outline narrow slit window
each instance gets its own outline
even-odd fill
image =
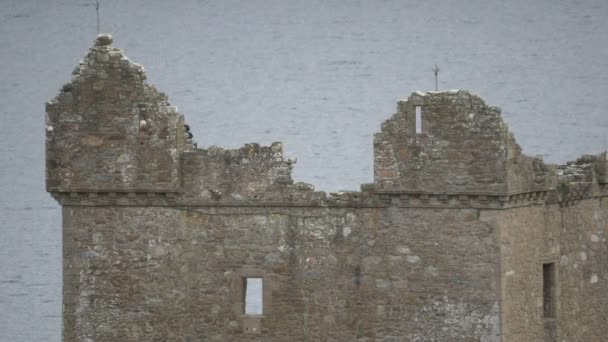
[[[418,134],[422,133],[422,111],[421,106],[416,106],[415,109],[415,124],[416,134]]]
[[[259,315],[263,314],[263,278],[243,278],[244,300],[244,313],[247,315]]]
[[[547,263],[542,265],[543,267],[543,318],[555,318],[555,300],[556,284],[555,277],[556,279],[555,270],[555,263]]]

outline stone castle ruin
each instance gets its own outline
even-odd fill
[[[292,161],[284,158],[280,142],[265,147],[250,143],[236,150],[197,148],[185,128],[184,118],[168,101],[167,96],[148,84],[142,67],[128,60],[107,35],[100,35],[67,84],[46,107],[46,137],[47,189],[63,208],[63,341],[170,341],[174,342],[227,341],[385,341],[608,341],[608,203],[608,165],[605,154],[586,155],[564,166],[546,165],[541,159],[525,156],[502,120],[499,110],[468,91],[416,92],[398,104],[397,111],[374,136],[374,184],[363,184],[359,192],[325,193],[291,179]]]

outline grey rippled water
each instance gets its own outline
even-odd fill
[[[504,117],[527,154],[543,156],[548,162],[562,162],[583,153],[602,151],[608,126],[608,95],[608,4],[605,0],[415,1],[230,0],[204,1],[101,0],[101,31],[114,33],[115,43],[133,60],[146,66],[150,82],[166,92],[186,117],[200,145],[236,147],[244,143],[283,141],[287,154],[299,158],[294,173],[295,180],[313,183],[321,190],[357,189],[360,183],[372,182],[372,135],[395,110],[396,101],[413,91],[434,88],[431,67],[436,63],[441,67],[440,88],[469,88],[493,105],[502,106]],[[60,209],[44,190],[44,103],[53,97],[90,46],[96,33],[94,1],[77,0],[69,1],[7,0],[0,2],[0,278],[0,341],[59,341],[61,337],[61,248]]]

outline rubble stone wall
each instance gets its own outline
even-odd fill
[[[604,199],[587,199],[570,206],[562,206],[558,204],[517,208],[501,212],[499,219],[502,273],[503,341],[542,341],[549,331],[543,328],[553,326],[555,339],[546,341],[602,341],[608,334],[608,308],[606,304],[608,259],[607,228],[608,209]],[[556,272],[555,277],[555,317],[543,318],[543,263],[554,263]]]
[[[382,132],[375,134],[374,143],[375,186],[378,190],[392,192],[404,191],[409,192],[442,193],[473,193],[488,194],[530,192],[549,189],[554,185],[555,171],[545,165],[540,159],[527,157],[521,151],[500,115],[500,108],[488,106],[481,98],[467,91],[454,91],[421,93],[416,91],[405,101],[399,101],[398,111],[393,117],[382,124]],[[416,110],[419,106],[421,132],[416,132]]]
[[[283,159],[281,143],[276,143],[271,146],[261,146],[257,144],[248,144],[240,149],[228,150],[215,147],[188,152],[182,154],[182,187],[190,200],[238,200],[254,197],[260,193],[273,190],[277,191],[285,189],[293,183],[291,176],[292,162]]]
[[[64,337],[66,341],[269,341],[499,341],[499,276],[496,272],[499,256],[493,223],[484,221],[477,210],[442,210],[386,208],[236,208],[108,207],[64,206]],[[243,316],[242,277],[252,271],[264,281],[263,317]],[[260,319],[261,334],[246,334],[242,329],[247,319]]]
[[[478,97],[466,91],[413,93],[408,100],[399,102],[398,112],[382,125],[382,132],[375,134],[374,145],[376,186],[380,189],[390,191],[400,191],[442,193],[459,193],[472,192],[491,193],[506,192],[506,142],[507,130],[500,117],[499,109],[488,106]],[[421,133],[415,133],[417,105],[421,111]]]
[[[143,67],[127,59],[121,50],[110,46],[111,38],[102,35],[74,71],[72,80],[63,86],[60,94],[46,105],[47,165],[47,191],[96,191],[102,189],[108,191],[179,191],[179,156],[186,148],[182,116],[168,102],[167,96],[145,82],[146,77]]]

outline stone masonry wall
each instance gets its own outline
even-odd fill
[[[375,135],[374,142],[375,182],[378,189],[390,191],[397,191],[447,193],[461,193],[472,192],[491,193],[506,192],[506,137],[508,133],[500,117],[499,109],[487,106],[480,98],[466,91],[413,93],[408,100],[399,102],[398,112],[382,125],[382,132]],[[416,106],[421,107],[422,133],[416,133],[415,128],[416,124],[415,111]]]
[[[603,341],[608,334],[608,307],[606,297],[608,290],[608,246],[606,242],[608,210],[604,199],[586,199],[571,206],[561,206],[557,204],[545,206],[523,207],[501,212],[499,216],[502,275],[502,313],[503,341],[542,341],[545,336],[544,325],[554,325],[556,338],[543,341]],[[555,320],[543,318],[542,263],[554,263],[556,267],[556,291]]]
[[[398,111],[393,117],[382,124],[382,131],[376,134],[374,140],[374,158],[375,185],[378,191],[398,192],[402,191],[424,193],[470,193],[489,194],[529,192],[549,189],[554,186],[555,171],[545,165],[540,159],[524,156],[514,138],[501,118],[499,108],[488,106],[481,98],[469,92],[460,90],[443,92],[413,93],[406,101],[399,101]],[[420,107],[421,115],[421,132],[416,134],[416,107]]]
[[[63,87],[59,95],[47,105],[47,191],[95,191],[103,189],[109,191],[179,191],[179,154],[188,148],[183,129],[183,117],[177,113],[176,108],[169,105],[167,97],[145,82],[146,77],[142,66],[134,63],[124,56],[121,50],[110,46],[111,37],[102,35],[73,73],[73,79]]]
[[[439,210],[388,208],[250,208],[90,207],[65,206],[64,214],[64,340],[71,341],[349,341],[499,341],[498,251],[494,227],[476,210]],[[264,277],[264,314],[262,318],[243,316],[240,278],[248,273]],[[242,327],[253,319],[260,319],[261,335],[245,334]]]
[[[240,149],[228,150],[215,147],[188,152],[182,154],[182,171],[183,178],[182,187],[188,198],[194,201],[207,200],[229,200],[236,201],[246,198],[251,198],[258,193],[285,190],[292,184],[291,173],[293,162],[283,159],[281,143],[275,143],[271,146],[261,146],[257,144],[248,144]]]

